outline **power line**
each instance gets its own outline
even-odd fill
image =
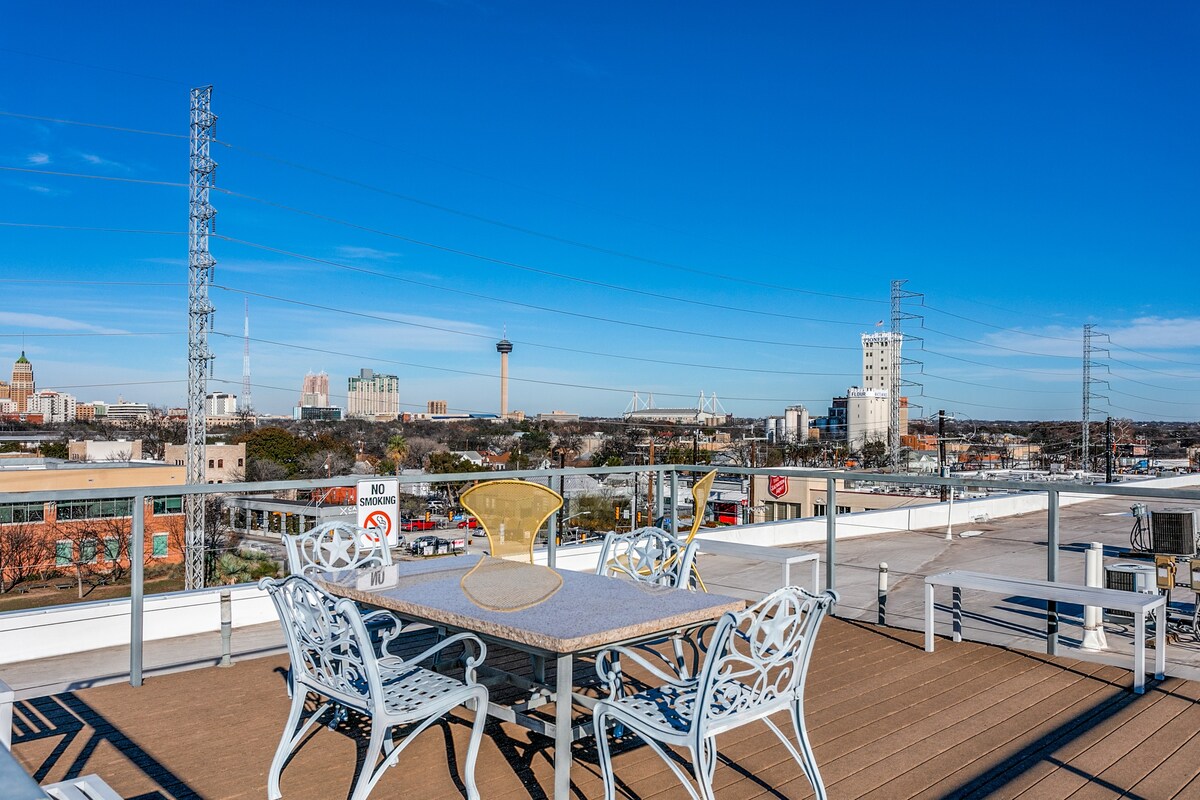
[[[1054,358],[1072,360],[1076,360],[1074,357],[1065,355],[1044,353],[1015,348],[1011,348],[982,341],[967,338],[928,327],[923,325],[922,330],[953,339],[989,348],[1010,352],[1044,358]]]
[[[41,116],[4,111],[0,111],[0,116],[29,120],[100,129],[129,133],[148,135],[173,138],[188,139],[187,135],[181,134],[124,127]]]
[[[571,275],[495,257],[425,241],[388,231],[359,224],[327,215],[224,189],[218,189],[229,196],[246,200],[351,228],[448,253],[529,272],[587,285],[659,299],[727,311],[735,311],[757,315],[822,323],[866,327],[866,323],[801,316],[694,300]]]
[[[61,177],[67,177],[126,183],[186,188],[188,184],[184,183],[114,176],[110,176],[91,174],[7,166],[0,166],[0,170],[12,172],[27,173]]]
[[[1110,345],[1124,351],[1136,354],[1151,359],[1188,366],[1200,366],[1199,362],[1191,362],[1168,358],[1136,350],[1114,343],[1110,340]]]
[[[65,225],[0,221],[0,226],[5,227],[56,230],[65,230],[91,232],[102,232],[136,234],[165,235],[187,235],[187,231],[151,230]]]
[[[220,145],[259,158],[338,182],[465,218],[566,245],[620,258],[727,281],[801,294],[860,302],[887,303],[882,300],[809,290],[733,277],[729,275],[699,269],[671,262],[650,258],[543,232],[453,208],[308,166],[225,142],[217,141]]]
[[[183,331],[171,332],[126,332],[102,333],[90,332],[64,333],[0,333],[0,337],[43,338],[78,337],[128,337],[151,336],[173,336],[184,335]]]
[[[1035,338],[1069,342],[1076,343],[1075,339],[1035,333],[988,323],[973,317],[969,317],[944,310],[924,303],[922,307],[931,311],[968,322],[997,330],[1014,333]]]
[[[1078,374],[1072,371],[1033,369],[1013,367],[971,360],[926,348],[922,348],[921,352],[927,353],[960,362],[1006,371],[1044,376],[1049,375],[1065,376],[1069,377]]]
[[[316,263],[373,275],[405,283],[523,308],[577,318],[652,331],[703,338],[782,347],[829,350],[857,350],[853,347],[807,344],[748,338],[680,329],[625,320],[620,320],[557,308],[536,305],[423,282],[357,267],[326,259],[314,257],[218,235],[213,235],[214,238]],[[451,333],[487,338],[482,334],[469,334],[462,331],[395,320],[388,320],[400,324],[413,325]],[[245,292],[251,295],[288,302],[285,298],[251,292]],[[314,308],[343,311],[314,304],[306,304]]]

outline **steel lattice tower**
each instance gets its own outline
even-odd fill
[[[253,405],[251,391],[250,352],[250,345],[248,311],[248,297],[244,302],[244,342],[243,365],[242,397],[240,403],[240,409],[247,417],[253,413]]]
[[[1108,388],[1108,381],[1092,377],[1092,367],[1107,367],[1103,364],[1096,363],[1095,356],[1098,352],[1108,356],[1109,352],[1106,348],[1097,348],[1093,343],[1093,337],[1106,337],[1108,335],[1094,331],[1095,324],[1085,324],[1083,342],[1082,426],[1081,461],[1081,469],[1088,470],[1090,459],[1090,423],[1092,399],[1099,398],[1107,400],[1107,396],[1098,394],[1092,391],[1093,384],[1101,384]]]
[[[210,109],[212,86],[191,89],[190,99],[189,261],[188,344],[188,382],[186,480],[187,484],[204,484],[206,429],[205,402],[208,372],[211,358],[208,348],[208,336],[213,308],[208,298],[215,261],[209,251],[209,236],[213,231],[215,211],[210,202],[210,191],[214,184],[215,163],[210,156],[216,118]],[[185,545],[185,589],[204,587],[205,502],[202,495],[186,495],[184,501],[186,522]]]
[[[890,417],[888,432],[888,449],[891,468],[895,471],[899,471],[901,458],[901,390],[906,383],[902,377],[902,365],[916,363],[902,357],[901,348],[904,341],[909,338],[902,333],[901,324],[904,319],[917,319],[917,315],[902,311],[902,300],[909,298],[922,297],[920,293],[903,290],[903,286],[908,280],[892,280],[891,285],[891,312],[890,329],[892,337],[891,346],[890,381],[889,391]]]

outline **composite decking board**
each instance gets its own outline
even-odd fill
[[[31,770],[47,765],[41,781],[62,780],[68,771],[100,773],[123,796],[199,797],[205,800],[260,800],[265,794],[265,775],[288,710],[282,675],[286,657],[243,660],[230,670],[204,669],[152,678],[139,690],[123,685],[92,688],[16,706],[17,716],[35,730],[17,728],[16,755]],[[849,757],[823,759],[823,720],[844,718],[856,702],[866,718],[938,688],[949,691],[968,682],[987,665],[994,665],[985,681],[1003,675],[1007,658],[1014,665],[1032,662],[1041,671],[1093,670],[1096,691],[1120,692],[1131,683],[1128,670],[969,643],[941,646],[934,655],[893,649],[918,644],[921,632],[899,632],[881,631],[832,619],[826,622],[817,644],[809,680],[808,724],[832,798],[848,796],[830,777],[847,758],[871,763],[890,756],[887,739],[879,742],[870,725],[846,735],[862,740]],[[1198,796],[1200,765],[1200,733],[1161,754],[1152,746],[1200,722],[1191,708],[1176,715],[1141,745],[1121,743],[1127,754],[1099,774],[1137,783],[1122,787],[1149,799]],[[517,727],[492,721],[484,738],[477,773],[483,796],[489,800],[544,799],[553,783],[552,748],[549,741]],[[471,714],[465,710],[421,735],[401,756],[400,765],[386,773],[372,797],[461,798],[447,754],[451,749],[456,775],[465,755]],[[774,736],[759,723],[722,736],[721,751],[779,791],[777,795],[724,762],[717,768],[718,796],[724,800],[811,796],[807,781]],[[345,733],[320,727],[283,774],[286,800],[342,800],[348,793],[358,747]],[[664,765],[644,747],[616,756],[617,777],[633,779],[644,800],[672,800],[687,796]],[[1028,769],[1052,752],[1070,757],[1060,745],[1017,763],[1012,774],[977,795],[1007,796],[1029,789]],[[578,796],[589,800],[602,796],[596,765],[578,760],[572,772]],[[1171,679],[1148,688],[1184,703],[1200,697],[1198,684]],[[837,650],[856,653],[870,663],[870,652],[877,653],[878,681],[864,680],[860,669],[844,670]],[[488,661],[528,674],[528,657],[495,649]],[[944,709],[936,724],[949,728],[975,709],[960,704]],[[1011,706],[1009,714],[1020,712],[1021,694],[988,701],[990,707]],[[1027,733],[1036,743],[1043,728],[1056,726],[1061,714]],[[1057,800],[1054,794],[1030,792],[1027,796]],[[821,684],[821,707],[810,689]],[[927,781],[935,786],[947,776],[932,775]],[[785,713],[775,719],[787,731]],[[986,732],[980,732],[980,747],[986,749]],[[1084,734],[1094,738],[1098,724]]]
[[[1029,796],[1044,796],[1048,790],[1062,796],[1068,797],[1087,783],[1090,776],[1097,776],[1132,752],[1142,742],[1184,711],[1187,701],[1167,696],[1158,696],[1155,702],[1138,707],[1137,703],[1123,710],[1133,714],[1123,722],[1119,730],[1111,731],[1099,738],[1091,738],[1086,748],[1071,760],[1071,770],[1065,770],[1060,766],[1045,776],[1025,793]]]
[[[924,683],[907,703],[889,705],[881,714],[872,708],[863,715],[863,725],[830,739],[821,739],[815,743],[819,763],[847,764],[852,762],[862,765],[863,759],[878,760],[883,749],[894,746],[898,741],[897,732],[907,732],[923,725],[927,726],[940,718],[978,708],[983,704],[1023,691],[1030,682],[1036,680],[1037,666],[1019,663],[1002,670],[1001,676],[974,674],[962,682],[944,681],[945,689],[939,689],[936,684]],[[835,768],[828,780],[836,780],[844,776],[844,769]]]
[[[1073,684],[991,727],[979,735],[931,758],[885,788],[894,791],[888,796],[898,798],[917,797],[934,798],[960,794],[979,782],[981,777],[1002,766],[1025,746],[1054,731],[1062,724],[1068,725],[1082,713],[1086,714],[1098,704],[1124,692],[1119,689],[1079,677]]]
[[[1041,790],[1033,788],[1045,778],[1058,770],[1060,764],[1073,764],[1074,760],[1082,756],[1096,741],[1114,733],[1119,737],[1125,737],[1125,724],[1141,713],[1143,708],[1149,708],[1161,700],[1163,696],[1149,692],[1139,697],[1127,696],[1114,701],[1113,707],[1089,722],[1077,736],[1065,738],[1059,743],[1050,745],[1043,751],[1027,759],[1022,769],[1011,776],[1004,785],[1005,795],[1013,797],[1038,798]]]
[[[1126,787],[1133,786],[1155,770],[1173,754],[1200,726],[1200,710],[1191,704],[1144,740],[1136,744],[1132,750],[1100,773],[1091,781],[1069,796],[1069,800],[1092,800],[1111,795],[1111,787]]]
[[[1064,690],[1081,677],[1069,673],[1058,671],[1039,665],[1016,675],[966,701],[958,703],[942,712],[936,712],[886,737],[885,742],[890,751],[878,746],[871,747],[872,764],[862,765],[849,774],[836,777],[832,773],[827,779],[840,795],[858,797],[884,784],[895,775],[903,774],[963,742],[981,734],[994,725],[1027,708],[1040,702],[1053,691]],[[831,765],[836,769],[843,759]]]

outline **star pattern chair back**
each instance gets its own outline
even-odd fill
[[[562,506],[562,497],[556,492],[542,485],[528,481],[503,479],[480,483],[460,495],[460,502],[479,522],[488,537],[490,553],[493,557],[526,561],[532,564],[532,553],[537,533],[548,518]]]
[[[308,576],[321,571],[387,566],[393,563],[391,553],[382,536],[373,529],[362,528],[344,521],[333,521],[318,526],[301,534],[283,536],[290,574]]]
[[[693,542],[685,543],[666,531],[656,527],[644,527],[628,533],[611,532],[606,535],[599,556],[596,573],[608,576],[624,576],[636,581],[658,584],[678,588],[686,588],[691,571],[697,544]]]
[[[813,646],[820,624],[837,598],[832,592],[813,595],[797,587],[784,587],[743,611],[724,615],[714,631],[707,658],[698,677],[696,713],[693,725],[711,735],[803,701],[804,684]]]

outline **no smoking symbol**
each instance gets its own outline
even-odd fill
[[[364,521],[364,527],[368,530],[367,537],[374,541],[379,541],[378,537],[371,529],[379,529],[385,539],[390,532],[391,524],[390,518],[386,512],[380,511],[374,511],[369,514]]]

